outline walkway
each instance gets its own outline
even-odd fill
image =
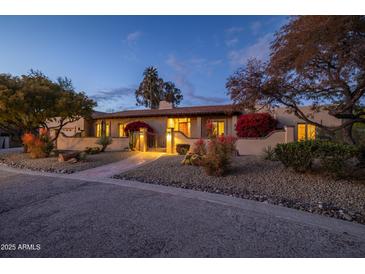
[[[69,177],[74,179],[105,178],[109,178],[113,176],[134,168],[141,166],[157,159],[163,155],[163,153],[153,152],[141,152],[120,161],[105,165],[94,168],[89,169],[71,174]]]

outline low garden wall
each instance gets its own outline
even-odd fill
[[[190,138],[186,136],[182,133],[178,131],[175,131],[174,134],[174,151],[172,152],[176,153],[176,145],[181,144],[189,144],[192,149],[193,144],[198,140],[200,139],[196,138]]]
[[[295,138],[288,138],[288,129],[284,129],[278,130],[272,132],[268,135],[264,137],[258,138],[239,138],[236,143],[236,147],[238,151],[239,155],[262,155],[265,148],[270,147],[274,148],[277,144],[291,142]]]
[[[94,137],[67,137],[60,134],[60,135],[57,140],[57,149],[62,150],[80,150],[78,151],[85,150],[87,146],[88,147],[100,147],[101,149],[101,146],[96,144],[98,138]],[[106,151],[117,151],[122,150],[129,147],[129,140],[126,136],[125,138],[112,138],[113,142],[107,147]]]
[[[239,155],[262,155],[265,148],[270,147],[268,146],[274,147],[278,144],[283,143],[294,142],[294,127],[284,127],[283,129],[272,131],[268,136],[260,138],[238,138],[236,145]],[[188,144],[192,147],[194,143],[199,139],[195,138],[189,138],[180,132],[174,132],[174,154],[176,151],[176,144]]]

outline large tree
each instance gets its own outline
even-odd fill
[[[87,117],[91,115],[93,107],[97,104],[93,100],[89,99],[84,93],[75,91],[70,80],[66,78],[60,78],[56,81],[53,81],[39,71],[31,71],[29,74],[20,76],[13,76],[9,74],[0,74],[0,127],[4,128],[10,131],[15,130],[21,134],[28,132],[35,133],[39,127],[43,127],[54,130],[55,134],[53,140],[57,139],[60,132],[64,126],[83,117]],[[51,121],[52,126],[49,125]]]
[[[164,100],[173,104],[174,106],[179,105],[183,98],[183,96],[180,89],[176,87],[174,83],[170,81],[164,83],[163,98]]]
[[[162,78],[159,77],[157,69],[154,67],[149,67],[145,69],[143,75],[144,77],[138,88],[135,92],[136,99],[137,103],[136,104],[154,109],[158,109],[160,101],[165,100],[175,105],[179,105],[183,97],[179,88],[177,88],[174,83],[170,82],[164,82]]]
[[[331,134],[341,129],[344,142],[353,143],[352,132],[353,124],[357,122],[365,122],[364,113],[360,106],[365,93],[365,16],[295,16],[277,32],[271,46],[270,60],[266,63],[256,60],[249,60],[246,66],[240,69],[228,79],[226,86],[233,102],[246,108],[253,108],[258,105],[267,105],[271,106],[284,105],[297,116],[307,122],[315,125]],[[329,114],[342,120],[342,125],[335,127],[321,124],[313,120],[310,113],[304,113],[300,107],[305,104],[310,104],[314,113],[323,110],[327,110]]]

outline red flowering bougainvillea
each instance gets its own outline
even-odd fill
[[[132,122],[126,125],[125,129],[125,133],[126,132],[128,136],[130,132],[133,132],[138,131],[142,128],[146,128],[148,132],[149,132],[153,133],[154,131],[152,127],[146,123],[141,121],[134,121],[136,122]]]
[[[276,129],[277,124],[277,120],[273,118],[270,114],[266,113],[253,113],[251,114],[246,114],[239,117],[235,128],[236,130],[237,136],[242,137],[264,137],[274,130]]]

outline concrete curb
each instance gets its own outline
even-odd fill
[[[143,183],[135,181],[115,179],[111,178],[76,178],[72,177],[72,174],[62,174],[42,172],[27,170],[13,168],[4,165],[0,165],[0,170],[20,174],[42,176],[66,179],[78,180],[91,182],[104,183],[144,190],[179,196],[191,199],[196,199],[209,202],[242,209],[260,214],[272,216],[294,222],[306,225],[318,227],[340,234],[348,234],[365,240],[365,225],[359,224],[315,214],[310,213],[298,210],[270,204],[239,198],[224,195],[179,188],[153,184]]]

